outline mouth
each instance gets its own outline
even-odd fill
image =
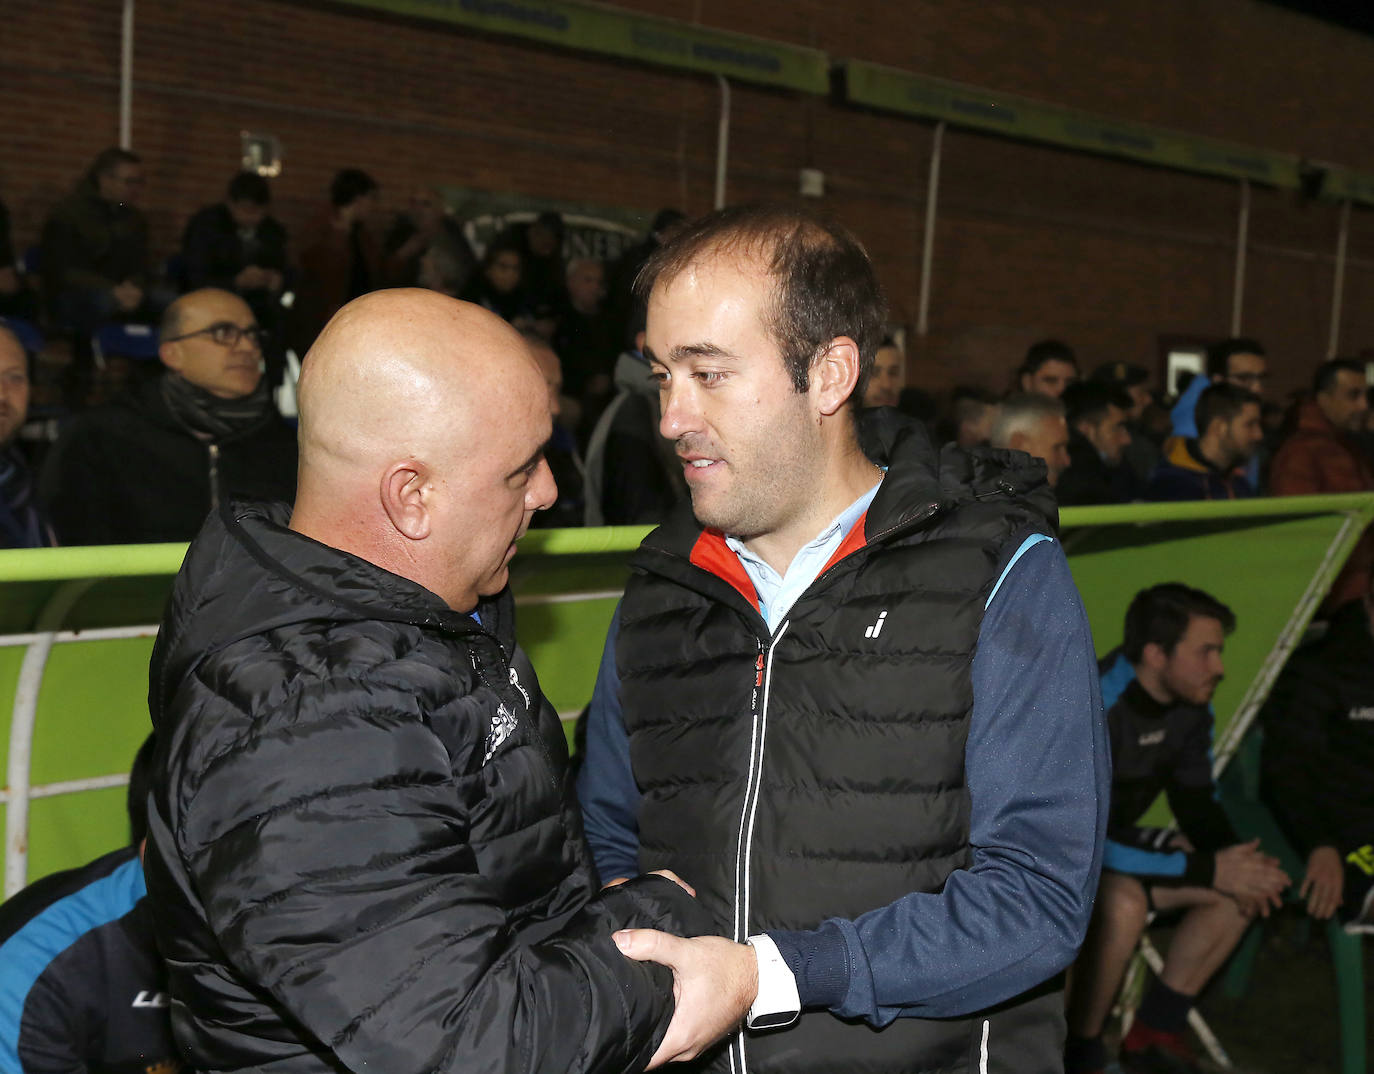
[[[689,481],[700,479],[723,468],[725,464],[722,459],[694,454],[680,454],[679,458],[683,465],[685,478]]]

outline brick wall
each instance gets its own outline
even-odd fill
[[[144,0],[138,6],[133,140],[149,167],[145,196],[159,252],[170,253],[188,212],[216,198],[238,162],[240,129],[273,133],[284,143],[286,171],[276,185],[277,214],[298,233],[321,208],[328,180],[338,166],[359,165],[376,175],[392,208],[419,182],[642,208],[678,203],[692,213],[710,208],[718,96],[713,80],[342,8],[287,0]],[[1182,4],[1140,0],[951,4],[937,0],[824,4],[811,0],[624,0],[638,10],[789,41],[1074,106],[1374,171],[1374,140],[1364,120],[1374,91],[1374,41],[1252,0]],[[971,380],[1000,387],[1030,340],[1053,333],[1078,344],[1087,364],[1120,357],[1155,365],[1160,334],[1221,336],[1229,326],[1238,192],[1234,184],[951,130],[945,140],[929,337],[913,348],[913,373],[931,386]],[[731,133],[730,199],[791,196],[803,165],[826,172],[828,206],[869,243],[899,320],[915,325],[930,125],[782,93],[736,85]],[[118,133],[119,0],[7,0],[6,69],[0,84],[0,194],[13,210],[20,245],[34,241],[46,209]],[[1277,360],[1276,394],[1303,383],[1326,346],[1338,211],[1276,191],[1254,190],[1244,330],[1265,340]],[[1342,340],[1347,351],[1374,345],[1374,213],[1354,212]]]

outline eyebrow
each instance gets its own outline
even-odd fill
[[[506,481],[530,470],[538,464],[540,458],[544,456],[552,441],[552,432],[549,438],[539,445],[531,455],[520,465],[505,476]]]
[[[696,357],[704,357],[721,358],[729,360],[736,360],[736,356],[715,344],[707,342],[691,344],[683,344],[672,347],[667,354],[667,361],[680,362],[686,359]],[[645,344],[643,352],[645,356],[649,361],[663,364],[663,360]]]

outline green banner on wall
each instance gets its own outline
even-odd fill
[[[1325,166],[1326,176],[1321,189],[1321,195],[1324,199],[1340,201],[1351,201],[1368,205],[1374,205],[1374,175],[1356,172],[1339,166]]]
[[[440,21],[494,33],[507,34],[584,51],[723,76],[742,81],[820,94],[828,93],[828,59],[819,50],[571,0],[335,0],[352,6]]]
[[[1254,181],[1287,189],[1299,187],[1299,157],[1118,120],[853,59],[845,62],[846,98],[853,103],[1037,142],[1136,160],[1173,169]]]

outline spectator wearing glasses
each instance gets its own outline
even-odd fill
[[[78,416],[61,434],[45,469],[44,489],[50,495],[54,526],[62,544],[116,544],[190,540],[209,511],[225,498],[290,501],[294,497],[297,454],[294,434],[277,413],[262,375],[262,333],[248,305],[237,294],[205,288],[183,296],[168,308],[161,324],[160,357],[166,371],[134,393]]]

